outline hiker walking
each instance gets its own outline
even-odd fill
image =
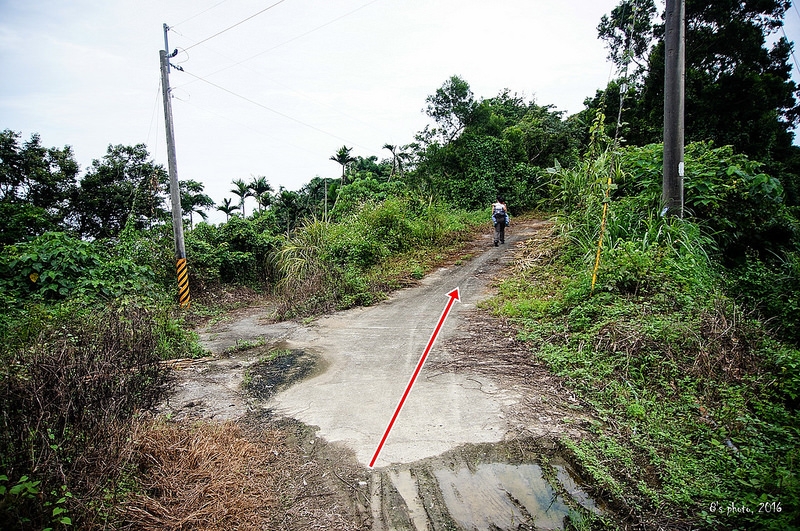
[[[494,245],[504,244],[505,236],[505,227],[509,225],[509,219],[506,205],[502,197],[498,196],[495,203],[492,204],[492,219],[494,227]]]

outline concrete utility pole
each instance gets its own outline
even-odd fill
[[[683,179],[684,175],[684,102],[685,70],[685,13],[684,0],[666,0],[665,41],[665,80],[663,182],[662,200],[663,206],[662,215],[683,217],[684,195]]]
[[[181,205],[177,169],[174,136],[169,78],[169,61],[166,50],[160,50],[160,62],[166,129],[168,165],[170,180],[170,192],[172,208],[173,231],[174,235],[180,302],[181,307],[189,307],[190,299],[183,230]],[[167,34],[168,26],[164,23],[165,47],[167,49]]]

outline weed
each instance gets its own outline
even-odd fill
[[[591,435],[579,441],[563,440],[581,467],[608,499],[637,515],[644,523],[687,522],[712,528],[737,526],[782,529],[800,514],[800,480],[795,473],[800,437],[796,416],[799,351],[771,339],[765,325],[724,293],[725,271],[717,260],[720,247],[731,242],[709,237],[698,220],[663,219],[654,214],[650,191],[612,200],[597,288],[592,295],[589,282],[597,241],[602,177],[613,171],[623,191],[633,186],[623,166],[609,170],[610,158],[601,156],[577,170],[554,169],[554,183],[562,188],[562,210],[557,223],[558,236],[546,260],[523,260],[515,277],[501,283],[498,296],[487,304],[519,326],[519,338],[527,340],[536,356],[562,377],[599,420],[588,426]],[[781,503],[782,513],[758,514],[759,505]],[[734,514],[718,510],[721,503],[747,509]],[[752,268],[752,279],[768,278],[766,272]],[[657,521],[648,516],[656,512],[661,515]]]
[[[229,347],[224,350],[223,354],[228,355],[236,353],[243,352],[261,347],[266,343],[266,337],[260,337],[254,340],[236,339],[235,344]]]

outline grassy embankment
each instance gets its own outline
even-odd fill
[[[554,184],[563,201],[547,253],[538,248],[521,273],[503,282],[491,306],[518,326],[520,337],[530,343],[534,355],[565,379],[596,419],[589,438],[561,442],[573,455],[598,499],[606,500],[620,514],[631,513],[631,520],[669,528],[740,529],[788,529],[800,526],[800,479],[797,472],[800,459],[800,350],[789,342],[779,340],[780,323],[767,323],[741,302],[747,294],[729,288],[739,285],[720,255],[720,240],[707,235],[708,224],[699,219],[662,219],[656,210],[658,188],[645,183],[660,180],[657,148],[633,148],[620,153],[607,153],[575,170],[554,170]],[[691,194],[700,181],[730,176],[731,161],[698,147],[687,150],[687,175],[704,173],[693,182],[686,179]],[[601,262],[594,291],[591,284],[606,190],[611,198]],[[743,185],[764,179],[753,172],[740,178]],[[609,174],[620,187],[606,187]]]

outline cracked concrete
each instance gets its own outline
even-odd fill
[[[489,295],[490,272],[512,257],[511,248],[535,230],[535,225],[509,235],[506,245],[494,249],[487,234],[485,252],[460,265],[441,269],[426,277],[420,286],[401,290],[379,305],[367,308],[358,308],[324,317],[310,326],[296,329],[286,340],[289,348],[314,352],[328,361],[328,369],[315,377],[296,384],[275,396],[266,406],[282,414],[319,428],[318,436],[343,444],[354,451],[360,463],[367,465],[371,459],[448,300],[447,294],[458,286],[462,302],[456,302],[428,358],[430,363],[443,358],[442,340],[458,333],[463,313],[474,309],[477,303]],[[507,392],[499,393],[495,383],[484,376],[442,372],[433,375],[423,368],[382,450],[376,466],[381,467],[396,463],[408,463],[440,454],[466,443],[490,443],[502,440],[509,428],[503,414],[504,405],[517,399]]]

